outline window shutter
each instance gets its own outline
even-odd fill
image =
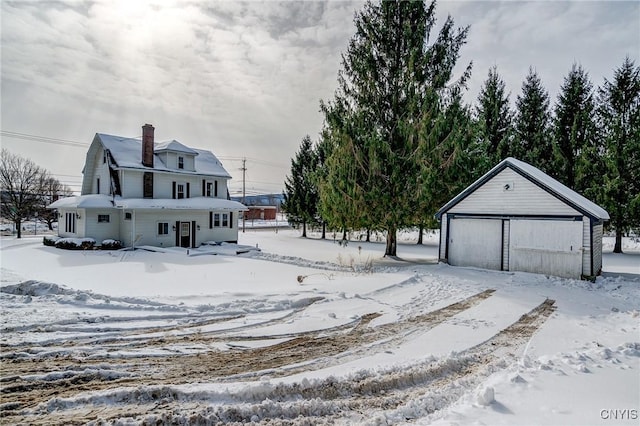
[[[232,228],[233,228],[233,212],[230,212],[229,215],[229,227]]]
[[[190,184],[188,181],[186,184],[186,198],[190,198]]]
[[[172,183],[172,198],[175,199],[176,199],[176,183],[174,180]]]
[[[206,182],[207,181],[203,179],[202,182],[202,197],[205,197]]]
[[[209,214],[209,229],[212,229],[213,227],[213,212],[210,211]]]
[[[176,233],[176,246],[179,247],[180,247],[180,221],[176,221],[176,227],[175,225]],[[175,186],[175,181],[174,183],[174,188]]]
[[[191,225],[191,247],[194,248],[196,247],[196,231],[197,227],[196,226],[196,221],[192,221]]]
[[[218,197],[218,182],[216,179],[214,182],[214,197]]]

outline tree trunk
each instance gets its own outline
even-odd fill
[[[21,222],[20,220],[16,220],[14,224],[15,224],[16,229],[17,233],[17,238],[21,238],[22,236]]]
[[[417,245],[422,245],[423,243],[423,236],[424,226],[421,224],[419,227],[419,235],[417,243]]]
[[[623,234],[621,230],[620,229],[616,229],[616,235],[615,244],[613,252],[616,253],[623,253],[622,248],[622,238]]]
[[[307,237],[306,228],[306,222],[303,222],[303,228],[302,237],[305,238]]]
[[[395,227],[390,227],[387,231],[386,247],[385,252],[385,256],[397,256],[397,245],[396,232],[397,232]]]
[[[326,224],[323,220],[322,225],[322,234],[321,239],[323,239],[323,241],[326,237]]]
[[[370,242],[370,236],[371,232],[370,229],[367,229],[366,234],[366,242]]]
[[[343,228],[343,230],[342,241],[346,241],[347,239],[347,233],[346,228]]]

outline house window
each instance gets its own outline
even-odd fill
[[[151,172],[144,172],[143,177],[143,198],[153,198],[153,173]]]
[[[65,232],[75,234],[76,232],[76,214],[74,213],[65,213]]]
[[[177,184],[177,197],[178,199],[182,199],[185,198],[185,188],[184,184]]]
[[[168,223],[164,222],[159,222],[158,225],[158,235],[168,235],[169,233],[169,228]]]
[[[125,220],[131,220],[132,218],[132,213],[130,212],[126,212],[125,215]]]
[[[215,213],[214,216],[214,227],[219,227],[220,225],[220,215],[219,213]]]
[[[180,156],[178,158],[178,168],[180,169],[184,169],[184,157]]]
[[[206,195],[207,197],[211,197],[212,195],[212,190],[213,184],[211,182],[207,182],[206,185]]]
[[[222,216],[222,226],[224,227],[228,227],[229,225],[229,218],[227,213],[223,213]]]
[[[99,214],[98,217],[98,223],[109,223],[110,221],[110,215],[106,214]]]

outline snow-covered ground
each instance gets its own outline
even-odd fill
[[[399,259],[382,259],[382,242],[365,243],[359,234],[346,245],[337,243],[331,233],[326,240],[300,238],[298,230],[248,230],[240,235],[240,244],[255,249],[236,256],[234,246],[190,250],[68,251],[43,246],[41,238],[1,238],[0,413],[3,424],[91,423],[96,424],[204,424],[262,422],[270,424],[576,424],[638,424],[640,406],[640,241],[625,238],[625,255],[611,254],[612,238],[605,237],[604,273],[595,283],[523,273],[495,272],[437,264],[437,233],[428,233],[422,246],[415,245],[415,232],[400,233]]]

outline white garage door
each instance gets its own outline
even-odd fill
[[[448,259],[449,264],[457,266],[471,266],[489,269],[500,270],[502,261],[501,259],[502,241],[502,220],[498,219],[484,219],[452,218],[449,224]]]
[[[539,273],[567,277],[580,278],[582,270],[582,221],[541,220],[511,220],[510,227],[509,262],[509,270]]]

